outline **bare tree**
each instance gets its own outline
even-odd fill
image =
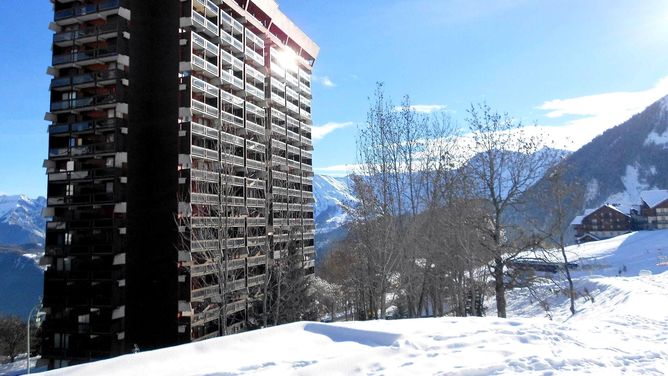
[[[524,194],[548,169],[553,163],[553,158],[548,150],[543,148],[540,135],[528,133],[521,123],[514,120],[507,114],[499,114],[483,103],[469,108],[467,121],[474,150],[477,154],[467,163],[466,169],[473,177],[480,196],[489,203],[488,223],[482,223],[482,228],[490,239],[484,242],[491,261],[489,265],[494,281],[498,317],[506,317],[506,307],[504,271],[509,261],[522,252],[535,246],[536,242],[525,230],[518,226],[513,226],[513,222],[507,216],[518,203]]]
[[[17,316],[8,316],[0,315],[0,351],[8,356],[11,362],[15,361],[17,355],[25,349],[27,336],[26,329],[26,325],[24,320]]]

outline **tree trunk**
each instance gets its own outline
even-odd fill
[[[496,257],[495,260],[494,272],[495,286],[496,303],[497,309],[497,316],[502,318],[506,318],[506,308],[505,289],[505,285],[503,279],[504,276],[503,271],[503,261],[500,257]]]

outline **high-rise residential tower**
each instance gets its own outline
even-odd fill
[[[48,158],[45,162],[48,178],[48,196],[45,263],[43,354],[53,368],[131,352],[136,347],[143,350],[204,339],[262,325],[270,272],[285,259],[296,260],[305,273],[313,273],[315,256],[312,182],[311,99],[311,70],[320,48],[281,12],[274,0],[53,0],[53,61],[47,72],[52,75]]]

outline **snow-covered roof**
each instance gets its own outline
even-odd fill
[[[593,209],[589,208],[584,210],[584,214],[580,216],[576,216],[571,223],[571,225],[581,225],[584,219],[593,213],[599,210],[604,207],[607,207],[620,213],[626,216],[629,216],[629,213],[625,213],[623,210],[625,209],[612,204],[605,204]]]
[[[585,216],[583,215],[581,216],[576,216],[571,223],[571,225],[581,225],[583,220]]]
[[[653,208],[659,205],[668,199],[668,190],[649,190],[647,191],[642,191],[640,195],[641,199],[651,208]]]

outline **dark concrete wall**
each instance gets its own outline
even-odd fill
[[[131,4],[132,19],[131,24],[128,159],[128,224],[126,332],[126,351],[130,351],[135,343],[143,350],[177,344],[177,252],[175,247],[178,233],[173,219],[177,209],[178,118],[179,20],[180,2],[176,0],[134,0]]]

